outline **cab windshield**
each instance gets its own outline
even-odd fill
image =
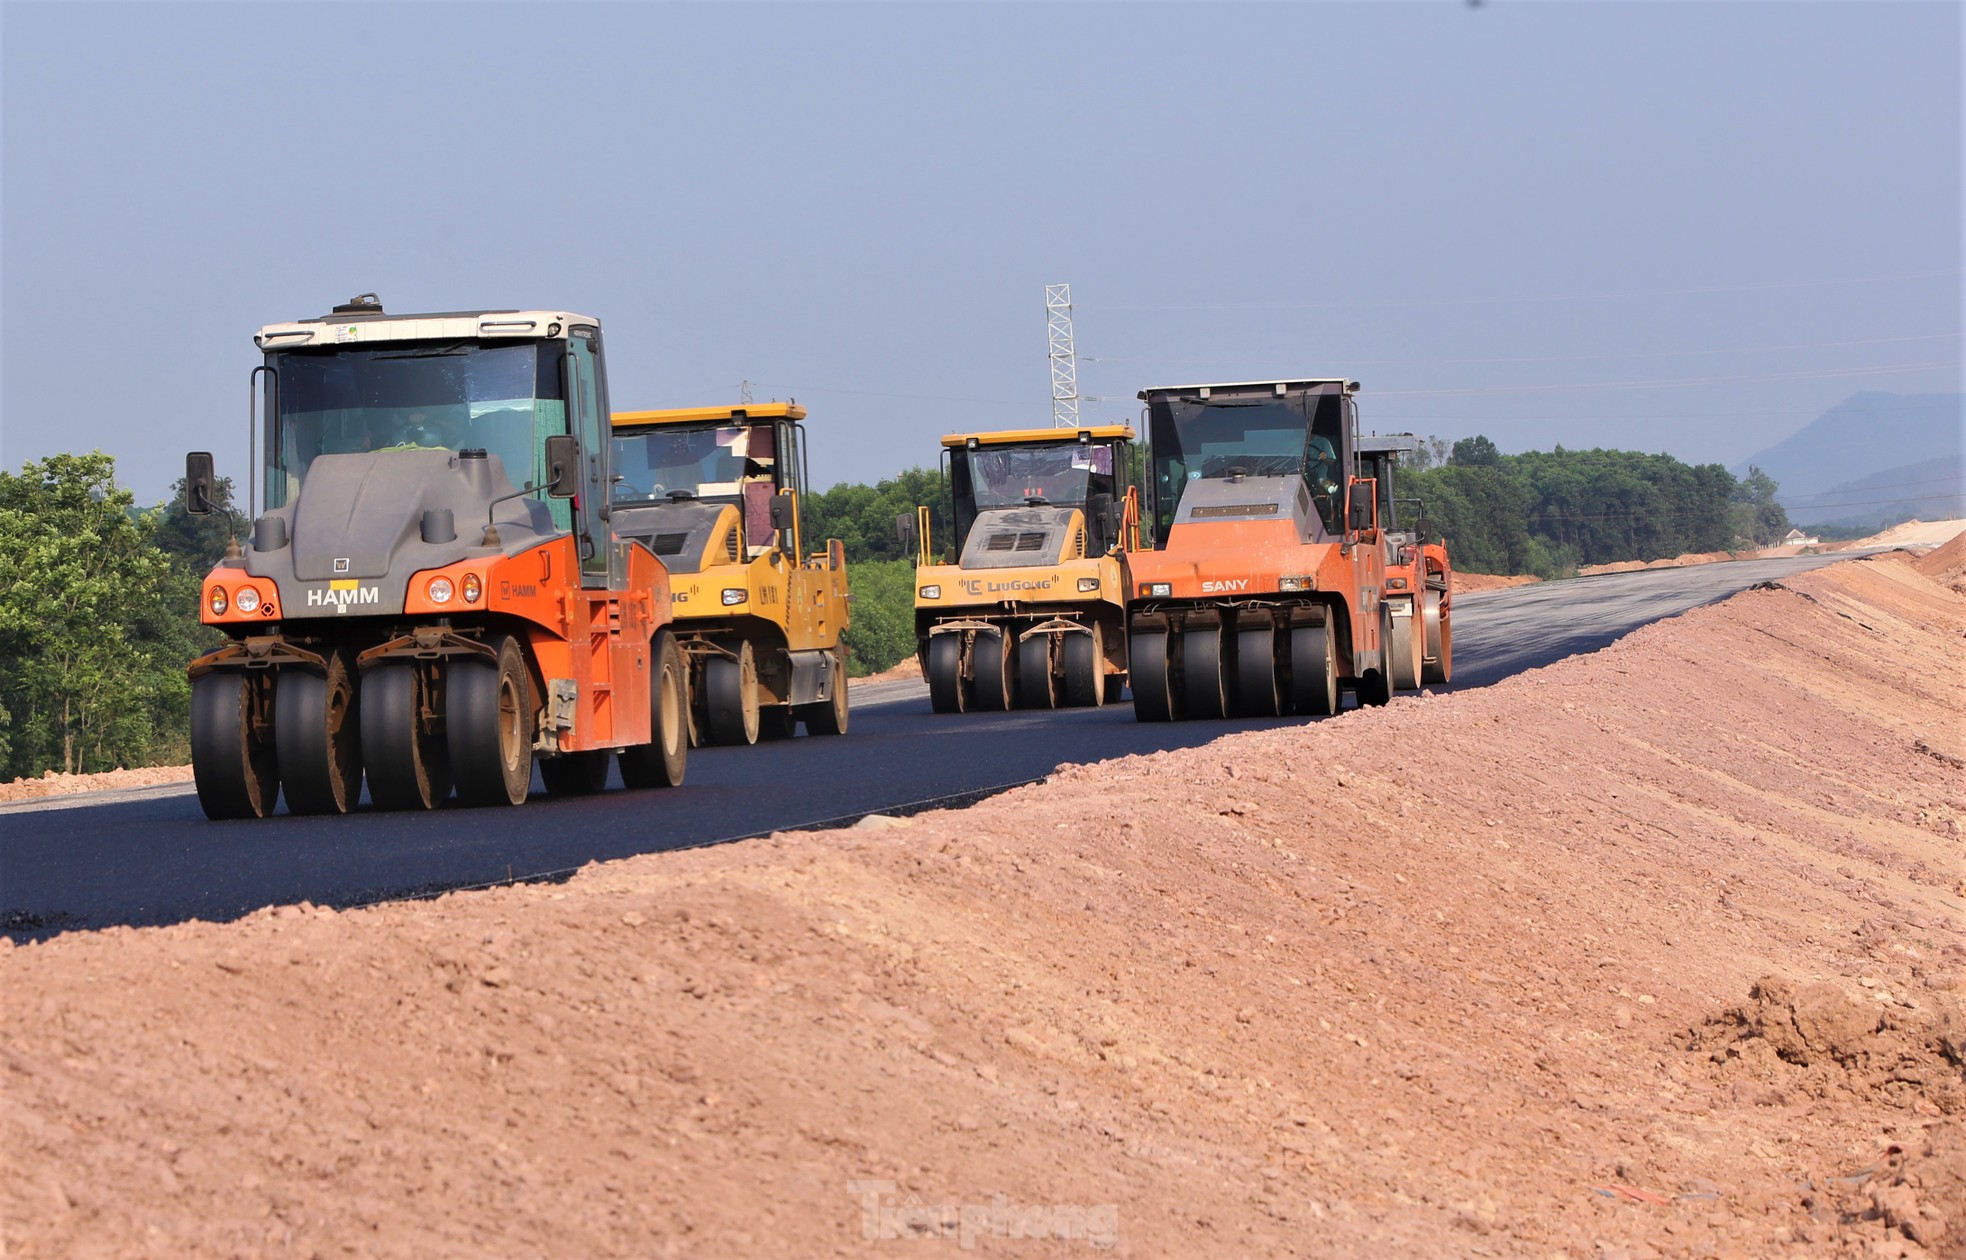
[[[1336,503],[1341,480],[1339,462],[1344,422],[1342,397],[1335,392],[1274,398],[1154,398],[1150,404],[1151,443],[1157,536],[1166,538],[1186,486],[1194,480],[1237,477],[1303,476],[1328,530],[1338,529]]]
[[[697,426],[664,426],[616,431],[612,437],[614,486],[610,498],[619,504],[664,501],[681,492],[700,499],[738,501],[747,480],[769,475],[773,461],[763,447],[769,443],[770,430],[724,424]]]
[[[544,436],[567,432],[558,360],[559,342],[453,342],[271,351],[266,451],[266,505],[282,507],[299,491],[309,466],[320,455],[376,451],[481,448],[499,457],[515,486],[541,479],[535,458]]]
[[[1091,493],[1112,493],[1112,447],[1071,444],[1062,445],[986,447],[962,452],[959,462],[965,464],[970,497],[977,510],[1025,506],[1035,500],[1058,506],[1082,506]]]

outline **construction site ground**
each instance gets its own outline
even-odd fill
[[[1495,685],[1058,773],[970,808],[589,867],[566,884],[519,886],[351,911],[284,905],[232,923],[70,933],[0,953],[0,1255],[315,1256],[1007,1255],[1966,1256],[1966,863],[1966,609],[1958,542],[1921,559],[1896,552],[1812,572],[1646,628],[1611,646]]]

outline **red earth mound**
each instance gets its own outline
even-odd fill
[[[230,924],[74,933],[0,953],[0,1237],[8,1255],[733,1255],[1032,1254],[1633,1257],[1966,1255],[1960,830],[1966,814],[1966,676],[1932,662],[1957,659],[1966,603],[1896,555],[1804,575],[1642,630],[1607,649],[1476,691],[1420,698],[1181,751],[1078,767],[969,809],[591,867],[563,886],[522,886],[347,912],[284,906]],[[577,825],[578,802],[528,806],[541,825]]]

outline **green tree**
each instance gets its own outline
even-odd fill
[[[115,485],[113,458],[94,452],[51,456],[11,474],[0,473],[0,701],[11,714],[3,769],[6,777],[37,774],[50,767],[77,773],[148,762],[162,752],[180,752],[188,692],[184,664],[199,633],[196,623],[197,579],[187,577],[153,541],[158,514],[134,512],[129,492]]]
[[[849,673],[857,677],[887,669],[916,652],[914,608],[915,570],[912,560],[849,562],[848,575],[852,611],[851,622],[844,638],[849,654]]]
[[[190,514],[184,507],[184,480],[173,482],[171,499],[155,510],[158,518],[153,541],[178,564],[201,577],[215,567],[234,538],[238,525],[233,513],[233,484],[231,478],[219,478],[214,497],[218,511],[202,516]]]
[[[1457,440],[1453,445],[1450,463],[1461,466],[1495,466],[1501,462],[1502,456],[1495,444],[1483,434]]]
[[[1774,544],[1787,534],[1792,527],[1783,507],[1776,499],[1779,484],[1758,466],[1750,465],[1748,475],[1734,487],[1731,499],[1730,525],[1736,537],[1752,546],[1761,547]]]
[[[946,544],[949,517],[946,491],[940,469],[913,468],[870,486],[859,483],[842,483],[826,491],[808,496],[804,508],[806,516],[805,533],[809,540],[840,538],[850,561],[901,559],[911,554],[899,541],[896,531],[896,518],[904,515],[913,520],[918,504],[930,507],[932,539]]]

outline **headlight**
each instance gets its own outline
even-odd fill
[[[1077,588],[1080,593],[1097,592],[1100,588],[1100,579],[1080,577],[1077,581]]]
[[[482,593],[482,585],[480,577],[475,573],[467,573],[464,577],[462,583],[462,593],[466,603],[477,603]]]
[[[941,596],[941,589],[938,583],[920,587],[918,592],[919,598],[930,600],[938,600]]]
[[[229,603],[227,593],[223,587],[214,587],[209,598],[209,605],[211,613],[216,616],[224,615],[228,611]]]
[[[248,586],[242,588],[238,593],[236,599],[236,607],[239,612],[250,615],[258,609],[260,602],[260,596],[255,588]]]
[[[454,584],[446,577],[439,576],[430,580],[427,589],[428,599],[434,604],[446,604],[454,597]]]
[[[725,588],[722,592],[722,604],[727,607],[743,604],[748,600],[748,591],[743,588]]]
[[[1163,582],[1143,584],[1141,593],[1148,598],[1164,598],[1171,597],[1171,583]]]
[[[1279,579],[1278,587],[1281,592],[1303,592],[1313,590],[1315,585],[1313,578],[1306,576],[1284,576]]]

